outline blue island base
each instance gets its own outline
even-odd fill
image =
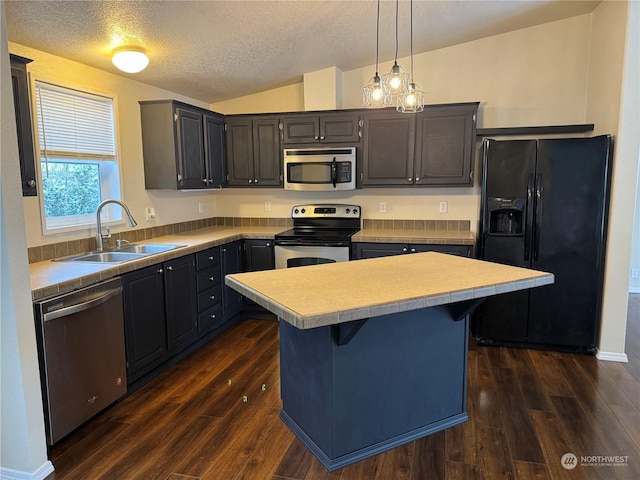
[[[468,314],[459,319],[455,310],[445,305],[403,312],[306,330],[298,329],[284,321],[280,320],[280,360],[282,409],[280,418],[309,449],[328,470],[332,471],[466,421],[467,346]]]

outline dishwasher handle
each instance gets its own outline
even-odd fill
[[[104,303],[121,294],[122,290],[121,286],[108,291],[104,294],[90,300],[46,313],[43,316],[44,323],[45,322],[87,310]]]

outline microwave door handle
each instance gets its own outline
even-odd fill
[[[337,184],[337,172],[336,161],[336,157],[333,158],[332,169],[332,179],[333,187],[336,188]]]

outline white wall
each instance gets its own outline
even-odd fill
[[[15,478],[37,478],[30,476],[38,472],[42,477],[53,469],[47,458],[33,314],[31,302],[29,273],[25,246],[25,233],[15,120],[7,43],[4,1],[0,6],[0,62],[1,109],[0,131],[0,355],[0,477],[9,479],[9,474],[23,475]]]
[[[640,83],[640,2],[602,2],[593,13],[593,33],[591,39],[591,60],[587,101],[588,112],[600,121],[597,133],[611,132],[615,135],[611,199],[610,208],[601,335],[598,358],[624,359],[624,352],[631,255],[631,242],[633,229],[640,147],[640,95],[638,87]]]

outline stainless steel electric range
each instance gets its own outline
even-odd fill
[[[274,240],[276,268],[287,268],[318,264],[348,261],[350,253],[351,237],[361,229],[361,208],[357,205],[333,204],[310,204],[308,205],[296,205],[292,209],[293,228],[289,230],[276,235]]]

